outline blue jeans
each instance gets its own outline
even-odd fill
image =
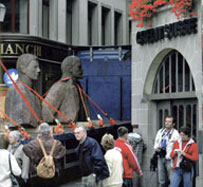
[[[194,174],[194,170],[193,167],[191,172],[186,172],[184,171],[180,168],[175,168],[173,172],[171,180],[171,184],[170,187],[179,187],[179,185],[181,181],[182,177],[183,179],[183,181],[184,187],[192,187],[193,178]]]
[[[123,181],[125,185],[123,186],[126,187],[133,187],[133,180],[130,178],[123,178]]]
[[[170,181],[171,171],[172,173],[171,161],[166,159],[167,158],[158,158],[158,181],[159,185],[157,186],[162,187],[168,187],[169,181]]]

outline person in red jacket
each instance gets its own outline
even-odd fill
[[[144,175],[143,174],[138,161],[136,157],[133,152],[131,145],[128,142],[127,144],[128,133],[128,129],[125,127],[119,127],[117,131],[118,137],[118,138],[115,142],[115,147],[117,147],[121,149],[121,153],[123,158],[123,167],[124,171],[123,176],[123,180],[126,187],[133,187],[133,171],[134,171],[140,176]]]
[[[178,141],[178,140],[174,142],[172,150],[170,156],[172,158],[173,162],[172,161],[174,170],[172,175],[170,187],[178,187],[183,177],[184,187],[192,187],[192,183],[194,172],[194,163],[198,161],[198,149],[197,145],[191,137],[190,139],[190,128],[186,126],[182,126],[184,127],[181,127],[180,132],[181,140]]]

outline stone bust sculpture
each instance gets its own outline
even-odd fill
[[[19,75],[17,82],[17,85],[25,96],[35,112],[40,119],[41,119],[40,101],[39,100],[33,93],[20,82],[19,81],[26,83],[29,87],[33,88],[33,81],[37,81],[40,72],[39,63],[36,56],[31,54],[23,54],[18,58],[16,67],[18,71]],[[5,112],[15,121],[24,126],[30,126],[35,127],[38,125],[36,119],[21,96],[17,90],[14,85],[9,88],[6,96],[5,107]]]
[[[82,108],[80,100],[80,97],[76,83],[77,83],[77,79],[82,78],[83,74],[83,71],[81,66],[81,62],[79,58],[75,56],[68,56],[63,60],[61,65],[62,75],[61,79],[68,77],[72,78],[67,80],[61,81],[59,81],[52,86],[47,95],[45,98],[51,104],[64,115],[73,121],[75,121],[79,120],[81,108]],[[53,116],[58,119],[61,123],[67,123],[67,121],[57,113],[50,108],[47,104],[43,102],[42,105],[42,112],[43,120],[50,123],[54,121]]]

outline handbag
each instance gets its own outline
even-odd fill
[[[189,159],[183,156],[183,157],[180,163],[180,167],[183,171],[187,172],[191,172],[193,167],[193,162]],[[189,147],[188,152],[190,148],[191,147]]]
[[[180,163],[180,168],[185,171],[187,172],[191,172],[193,167],[193,162],[188,159],[184,157],[183,157],[182,161]]]
[[[10,154],[8,155],[9,159],[8,157],[9,162],[10,174],[10,178],[12,183],[12,187],[20,187],[19,183],[16,176],[13,174],[12,169],[11,161]]]

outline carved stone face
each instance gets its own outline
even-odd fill
[[[37,80],[40,72],[39,64],[37,60],[35,59],[31,61],[27,67],[26,66],[24,71],[27,76],[32,80]]]
[[[75,61],[74,66],[72,68],[72,73],[73,77],[80,78],[84,77],[83,76],[83,71],[81,65],[81,61],[77,61],[79,60]]]

